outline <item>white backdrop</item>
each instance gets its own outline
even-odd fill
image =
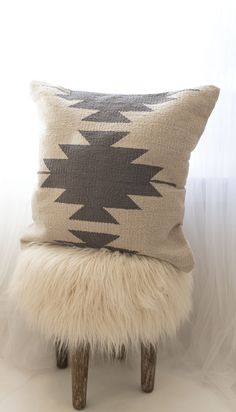
[[[1,355],[26,367],[37,368],[53,365],[51,348],[45,349],[43,343],[27,331],[18,315],[9,308],[5,292],[13,270],[18,249],[18,240],[22,232],[31,219],[30,210],[30,200],[36,172],[39,129],[39,123],[34,105],[29,96],[29,82],[34,79],[81,90],[127,93],[152,93],[191,87],[207,84],[215,84],[221,88],[220,99],[203,136],[192,156],[187,189],[185,229],[196,256],[194,308],[191,320],[180,332],[179,337],[169,348],[168,354],[182,365],[187,364],[202,380],[215,383],[231,400],[235,400],[236,376],[236,179],[236,20],[236,3],[232,0],[205,0],[117,1],[43,0],[35,2],[29,0],[13,1],[1,2],[0,26],[1,52],[1,85],[0,208],[0,349]]]

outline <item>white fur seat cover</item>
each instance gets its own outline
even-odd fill
[[[31,244],[21,251],[16,268],[11,287],[11,293],[31,326],[40,330],[46,338],[54,340],[59,339],[71,348],[89,341],[92,350],[97,349],[104,350],[108,353],[119,350],[122,344],[137,346],[140,342],[156,344],[164,336],[174,334],[182,321],[188,317],[191,305],[191,293],[192,279],[191,274],[180,271],[170,264],[153,258],[110,251],[103,249],[85,249],[49,244]]]

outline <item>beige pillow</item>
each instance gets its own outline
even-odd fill
[[[45,125],[41,146],[38,186],[33,199],[33,223],[22,238],[22,242],[48,242],[80,247],[105,248],[150,256],[169,262],[181,270],[188,272],[193,268],[193,260],[190,248],[183,234],[182,227],[184,212],[185,185],[188,172],[190,154],[196,145],[205,127],[206,123],[219,95],[219,88],[212,86],[205,86],[194,89],[157,94],[131,95],[106,94],[74,91],[41,83],[33,82],[32,89],[34,98],[39,106]]]

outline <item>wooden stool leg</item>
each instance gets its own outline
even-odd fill
[[[89,356],[89,345],[85,345],[80,347],[73,352],[71,360],[72,378],[72,396],[73,406],[76,410],[80,410],[84,409],[86,405],[87,383],[88,372]]]
[[[65,369],[68,365],[68,351],[64,345],[60,345],[60,342],[57,342],[56,345],[56,355],[57,367],[60,369]]]
[[[124,359],[125,361],[126,355],[126,349],[124,345],[122,345],[117,356],[117,360],[123,361]]]
[[[141,344],[141,385],[142,391],[148,393],[152,392],[154,388],[155,376],[156,362],[157,352],[156,348],[152,345],[145,346],[144,344]]]
[[[126,350],[125,345],[121,345],[120,349],[119,349],[118,353],[113,350],[112,357],[112,358],[117,360],[122,361],[126,358]]]

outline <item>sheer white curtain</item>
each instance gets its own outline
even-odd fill
[[[191,320],[180,332],[178,339],[167,353],[184,365],[184,361],[205,380],[213,382],[233,400],[236,381],[236,213],[236,69],[236,4],[233,0],[195,1],[184,0],[138,1],[124,1],[114,2],[102,0],[81,2],[77,0],[63,1],[56,0],[35,2],[23,0],[4,2],[1,7],[1,101],[0,224],[0,354],[26,367],[37,368],[52,365],[51,348],[45,348],[43,342],[37,336],[30,333],[17,313],[9,305],[5,291],[11,277],[19,247],[18,239],[31,218],[30,211],[30,200],[37,167],[38,134],[39,124],[35,108],[29,97],[28,88],[30,80],[34,79],[83,90],[131,93],[144,93],[173,90],[207,84],[215,84],[221,88],[220,99],[201,140],[192,157],[187,188],[185,229],[195,254],[196,261],[194,299],[194,307]]]

